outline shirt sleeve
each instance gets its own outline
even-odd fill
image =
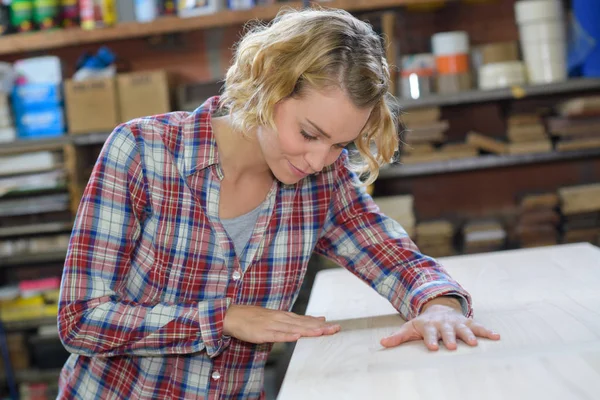
[[[336,163],[337,175],[325,225],[316,247],[316,251],[349,270],[391,302],[405,319],[409,320],[419,315],[425,303],[436,297],[445,296],[452,296],[459,299],[465,316],[472,316],[471,296],[458,283],[454,281],[437,261],[421,253],[402,227],[394,220],[382,214],[370,196],[360,187],[356,186],[357,176],[346,168],[347,155],[343,153]]]
[[[131,257],[142,232],[142,223],[148,200],[148,185],[144,175],[144,168],[135,138],[130,128],[124,124],[116,129],[106,142],[96,163],[78,209],[62,276],[58,318],[59,334],[64,347],[72,353],[90,356],[104,356],[133,355],[146,356],[191,353],[206,350],[209,356],[214,357],[221,353],[229,343],[230,338],[223,336],[223,322],[230,300],[225,298],[206,301],[172,304],[146,304],[128,300],[122,294],[126,287]]]

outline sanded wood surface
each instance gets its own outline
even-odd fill
[[[317,276],[306,314],[325,316],[342,324],[342,331],[333,336],[301,339],[296,346],[278,400],[313,399],[489,400],[522,399],[534,400],[567,399],[600,399],[600,249],[587,243],[534,249],[440,259],[447,269],[473,296],[476,319],[500,332],[503,338],[499,341],[480,340],[479,346],[472,348],[462,343],[454,353],[443,348],[436,352],[429,352],[422,342],[414,342],[391,349],[383,349],[378,342],[381,338],[397,330],[403,322],[388,302],[346,270],[337,269],[320,272]]]

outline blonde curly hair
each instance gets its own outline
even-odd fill
[[[389,92],[390,74],[381,40],[369,24],[359,20],[344,10],[309,9],[300,11],[283,9],[269,25],[256,25],[247,32],[236,46],[232,65],[227,72],[220,105],[229,111],[234,127],[242,132],[248,132],[259,126],[268,126],[274,128],[273,114],[275,105],[280,101],[291,96],[300,97],[309,88],[319,90],[334,87],[344,90],[357,108],[374,108],[361,134],[354,143],[358,152],[350,167],[363,177],[365,185],[374,182],[382,165],[391,162],[398,147],[397,113],[392,110],[393,99]]]

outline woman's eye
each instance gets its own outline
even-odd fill
[[[300,131],[300,132],[304,138],[305,139],[309,141],[316,140],[316,138],[315,137],[310,135],[303,130]]]

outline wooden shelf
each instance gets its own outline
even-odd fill
[[[0,267],[2,268],[30,264],[41,263],[60,262],[64,262],[66,256],[67,250],[47,252],[37,253],[17,255],[9,257],[0,258]]]
[[[64,145],[70,143],[70,138],[66,136],[46,139],[21,139],[11,142],[2,143],[0,147],[0,156],[39,151],[54,151],[61,150]]]
[[[583,159],[587,158],[600,157],[600,148],[565,152],[555,152],[531,154],[513,155],[488,155],[470,158],[442,161],[437,162],[403,165],[393,165],[382,169],[378,180],[422,176],[437,174],[442,174],[513,166],[522,165],[528,165],[559,161]]]
[[[61,372],[61,369],[49,369],[45,370],[37,369],[26,369],[28,370],[15,371],[15,379],[17,383],[32,383],[43,382],[55,384],[57,382]],[[6,374],[2,374],[0,377],[0,383],[6,383]]]
[[[59,163],[47,168],[41,168],[26,170],[18,171],[14,171],[4,172],[0,171],[0,176],[1,178],[21,176],[22,175],[30,175],[50,172],[59,171],[64,169],[64,163]],[[33,151],[38,151],[34,149]]]
[[[50,369],[46,370],[32,369],[28,369],[30,370],[18,371],[15,374],[16,381],[19,383],[24,383],[47,382],[51,382],[55,383],[57,381],[61,371],[60,369]]]
[[[64,146],[69,144],[80,145],[86,145],[103,144],[109,136],[110,132],[102,132],[98,133],[94,133],[74,135],[65,135],[60,137],[49,139],[40,139],[18,140],[11,142],[2,143],[0,149],[0,156],[41,151],[57,151],[62,150]]]
[[[57,315],[52,317],[36,318],[27,319],[16,321],[8,321],[3,323],[6,330],[12,331],[25,330],[36,329],[42,326],[48,325],[52,325],[56,326],[57,322]]]
[[[517,90],[510,88],[491,90],[475,90],[462,92],[454,94],[439,94],[428,96],[414,100],[398,99],[397,104],[403,110],[434,106],[449,106],[502,100],[519,99],[529,97],[577,92],[588,91],[600,91],[600,79],[586,78],[579,78],[557,83],[538,85],[531,85],[520,87]]]
[[[45,234],[56,234],[71,231],[74,222],[51,222],[49,223],[41,223],[35,224],[14,226],[0,227],[0,238],[5,238],[9,237],[30,235]]]
[[[70,136],[70,142],[75,145],[90,145],[103,144],[107,140],[111,133],[112,132],[96,132],[98,133],[79,134]]]
[[[84,30],[78,28],[45,32],[34,32],[23,34],[8,35],[0,38],[0,54],[11,54],[59,48],[86,44],[99,43],[171,33],[206,29],[211,28],[242,25],[251,20],[272,20],[283,7],[299,9],[303,7],[303,1],[294,1],[279,4],[260,6],[247,10],[234,11],[228,10],[209,15],[189,18],[169,17],[163,17],[149,23],[125,23],[112,27],[90,30]],[[382,9],[414,4],[430,3],[434,0],[331,0],[333,1],[310,2],[314,5],[319,5],[324,7],[339,8],[352,12]]]

